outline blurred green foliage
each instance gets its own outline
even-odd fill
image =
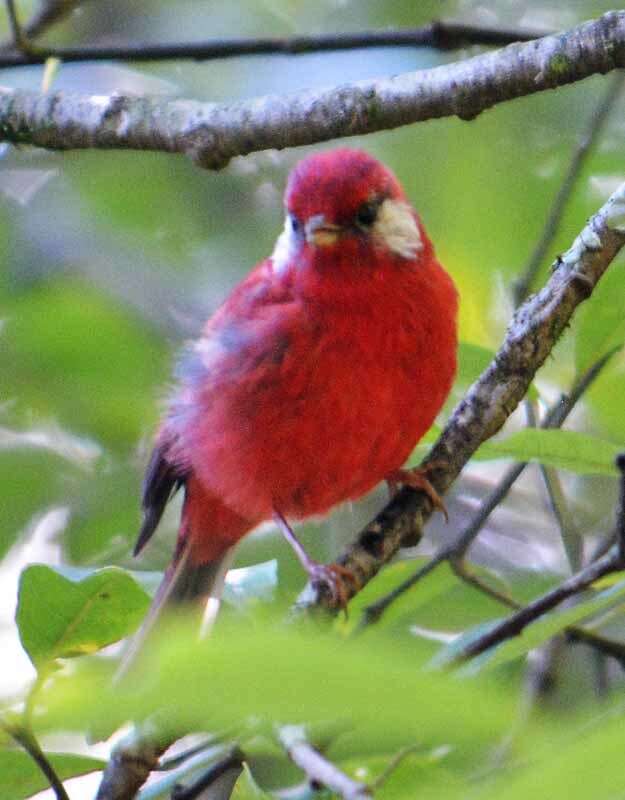
[[[138,569],[129,554],[137,530],[140,480],[177,349],[252,265],[269,253],[281,225],[281,194],[287,172],[306,150],[254,154],[215,174],[202,172],[182,158],[150,153],[50,153],[19,147],[0,153],[0,551],[8,612],[0,619],[8,673],[32,668],[20,654],[10,608],[20,570],[28,561],[62,562],[64,573],[33,566],[23,574],[18,617],[22,642],[35,662],[55,669],[50,683],[35,685],[36,727],[43,734],[113,727],[133,715],[144,716],[167,699],[170,724],[213,731],[227,730],[251,756],[233,796],[256,797],[302,779],[275,741],[276,723],[308,724],[313,742],[325,741],[327,755],[360,781],[373,781],[403,746],[417,745],[378,791],[382,800],[418,797],[615,797],[625,792],[620,766],[622,679],[613,661],[602,664],[581,645],[566,649],[550,691],[539,691],[530,714],[524,699],[532,666],[525,653],[575,619],[586,619],[618,642],[624,639],[620,584],[588,593],[575,608],[551,614],[527,635],[480,662],[477,679],[435,671],[431,661],[461,633],[470,636],[507,612],[497,601],[462,583],[446,564],[394,604],[379,623],[355,637],[362,610],[425,562],[404,559],[385,569],[329,630],[284,629],[280,621],[303,582],[299,564],[273,532],[258,532],[242,543],[239,565],[276,560],[231,591],[237,606],[227,608],[213,638],[199,647],[181,626],[169,634],[140,692],[110,690],[112,657],[65,657],[101,648],[135,628],[147,601],[126,572],[92,572],[99,565]],[[527,263],[576,143],[607,82],[597,77],[569,88],[498,106],[470,123],[440,120],[354,140],[394,168],[461,291],[461,368],[447,412],[495,352],[512,311],[512,283]],[[206,36],[282,35],[423,24],[438,16],[506,25],[564,28],[610,9],[608,2],[482,4],[474,0],[366,2],[166,2],[134,3],[90,3],[48,33],[47,41],[67,44],[94,39],[183,40]],[[164,93],[215,101],[290,91],[434,66],[471,54],[385,48],[377,51],[189,63],[62,65],[54,87],[92,93]],[[589,545],[612,528],[617,485],[608,462],[625,441],[625,356],[619,351],[581,403],[562,432],[517,433],[524,420],[518,414],[489,453],[560,466],[567,503]],[[470,555],[483,562],[478,574],[522,603],[556,583],[566,568],[560,539],[541,484],[531,480],[508,499]],[[625,340],[623,259],[614,264],[535,381],[532,400],[548,405],[599,357]],[[563,250],[622,177],[623,97],[582,173],[548,258]],[[306,524],[301,537],[314,555],[329,560],[384,500],[381,492],[352,510],[340,509],[327,522]],[[434,527],[435,545],[459,532],[505,467],[498,461],[470,469],[450,501],[451,525]],[[2,738],[0,750],[0,795],[24,798],[45,786],[31,762]],[[178,510],[175,503],[140,566],[160,570],[169,560]],[[99,763],[68,753],[51,758],[64,778],[98,768]],[[2,85],[39,88],[40,68],[2,71]],[[615,719],[607,718],[592,692],[606,692],[606,674]],[[25,19],[36,3],[18,2]],[[55,528],[49,512],[67,512]],[[8,708],[17,698],[13,687],[6,691]],[[325,735],[339,720],[341,735]],[[67,564],[84,570],[67,577]],[[548,259],[535,286],[548,275]]]

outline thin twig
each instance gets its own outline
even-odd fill
[[[208,768],[198,779],[188,786],[176,788],[172,793],[172,800],[196,800],[204,791],[210,787],[221,777],[227,772],[233,769],[242,767],[244,760],[244,754],[239,748],[235,746],[222,758]]]
[[[527,296],[541,266],[554,239],[567,204],[571,196],[586,159],[592,150],[607,119],[623,87],[625,79],[622,73],[617,73],[612,79],[596,107],[592,109],[586,127],[578,141],[565,175],[548,213],[546,222],[539,240],[521,277],[515,282],[514,289],[515,305],[519,305]]]
[[[180,752],[175,755],[168,758],[164,758],[159,761],[158,768],[159,772],[169,772],[175,770],[191,758],[207,750],[215,748],[217,741],[216,737],[211,736],[199,743]]]
[[[385,784],[392,774],[406,757],[422,748],[422,744],[412,744],[404,747],[397,753],[393,756],[382,772],[369,784],[372,794],[376,792]]]
[[[625,670],[625,643],[610,639],[585,628],[577,626],[566,630],[566,636],[569,641],[581,643],[588,645],[602,654],[614,658]]]
[[[65,789],[63,784],[52,765],[40,747],[31,730],[19,725],[3,725],[8,734],[19,744],[20,744],[35,762],[48,781],[54,793],[57,800],[69,800],[69,797]]]
[[[454,574],[464,582],[497,602],[512,608],[518,608],[519,604],[511,598],[508,594],[493,587],[480,578],[473,572],[468,569],[464,560],[452,557],[449,562]]]
[[[625,669],[625,644],[619,641],[608,638],[588,628],[577,625],[571,625],[564,629],[565,638],[569,641],[583,643],[600,653],[615,658]],[[478,591],[510,608],[517,609],[522,608],[521,604],[508,595],[495,590],[466,569],[461,563],[451,559],[450,564],[458,578]],[[541,664],[541,672],[549,672],[548,664]],[[605,553],[597,553],[595,558],[599,557]],[[538,671],[534,670],[534,680]],[[532,682],[531,676],[528,682]]]
[[[349,33],[338,33],[282,37],[243,38],[177,43],[129,43],[121,45],[83,45],[74,47],[40,48],[32,56],[9,52],[0,54],[0,67],[14,67],[43,62],[51,56],[66,62],[116,60],[143,62],[149,61],[188,60],[202,61],[255,55],[296,55],[310,53],[381,47],[429,47],[441,50],[453,50],[472,45],[501,46],[520,41],[526,42],[548,35],[549,31],[481,26],[447,21],[434,21],[422,27],[405,29],[373,30]]]
[[[45,32],[53,25],[59,22],[87,0],[40,0],[38,7],[33,13],[32,17],[23,25],[23,31],[27,37],[31,40],[41,35]]]
[[[619,499],[617,510],[617,543],[610,551],[575,574],[555,588],[533,601],[477,639],[468,644],[454,659],[453,664],[461,663],[484,652],[507,639],[520,634],[526,626],[568,598],[586,589],[598,579],[610,573],[623,570],[625,566],[625,452],[616,458],[616,466],[621,471]]]
[[[24,59],[25,63],[29,63],[28,59],[30,50],[30,45],[23,32],[17,13],[14,0],[5,0],[9,22],[12,34],[14,46],[19,51],[18,55]]]
[[[278,730],[278,736],[288,756],[298,767],[304,771],[310,781],[325,787],[336,793],[345,800],[365,800],[372,797],[368,786],[353,780],[323,756],[307,741],[303,727],[294,725],[285,725]]]
[[[616,530],[617,544],[622,560],[625,561],[625,453],[621,453],[616,460],[616,465],[621,473],[621,480],[619,486],[619,497],[616,520]]]
[[[553,468],[541,464],[540,469],[547,492],[553,514],[557,522],[560,531],[560,535],[568,562],[572,572],[578,571],[582,567],[583,545],[582,536],[575,522],[574,516],[567,501],[558,472]]]
[[[568,598],[587,588],[599,578],[623,568],[618,548],[614,548],[604,556],[589,565],[550,591],[525,606],[516,613],[495,626],[485,634],[472,642],[453,659],[452,664],[461,663],[482,653],[507,639],[520,634],[526,626]]]
[[[376,622],[391,604],[441,564],[452,559],[457,560],[462,559],[492,513],[506,496],[512,486],[529,463],[523,462],[509,468],[501,481],[482,503],[477,513],[467,526],[452,543],[444,546],[423,566],[388,593],[364,609],[360,627]],[[546,413],[541,425],[544,428],[557,428],[561,426],[577,403],[593,383],[613,356],[620,350],[620,346],[612,349],[594,363],[583,375],[578,378],[568,394],[562,396]]]

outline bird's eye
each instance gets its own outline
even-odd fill
[[[370,228],[374,223],[378,214],[379,203],[372,201],[367,201],[360,206],[356,214],[355,221],[359,227]]]
[[[302,222],[298,217],[291,213],[289,216],[291,228],[292,232],[296,235],[302,234],[303,230],[303,226]]]

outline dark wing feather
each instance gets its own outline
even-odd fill
[[[185,482],[185,474],[166,458],[166,446],[160,443],[153,450],[146,472],[143,484],[142,499],[143,521],[133,553],[135,557],[143,548],[154,532],[162,516],[165,507],[170,498]]]

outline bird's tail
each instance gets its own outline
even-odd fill
[[[208,632],[216,615],[224,586],[226,574],[233,560],[234,547],[230,547],[212,561],[200,564],[194,563],[190,556],[190,543],[188,539],[178,549],[174,559],[165,572],[146,616],[141,626],[130,642],[115,676],[115,682],[121,680],[130,670],[154,628],[156,622],[166,609],[173,610],[178,607],[196,608],[202,615],[201,636]]]

